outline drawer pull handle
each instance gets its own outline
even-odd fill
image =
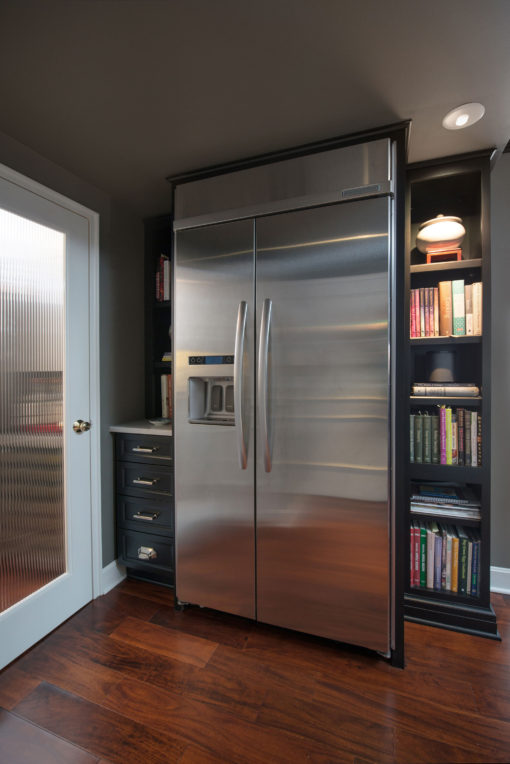
[[[132,452],[139,453],[150,454],[158,451],[160,447],[156,446],[150,447],[137,446],[132,448]]]
[[[142,546],[138,548],[138,558],[141,560],[151,560],[157,558],[157,553],[153,548],[149,547]]]
[[[133,519],[148,521],[152,521],[156,520],[159,516],[160,513],[152,513],[139,511],[136,514],[132,515]]]
[[[143,478],[144,477],[139,477],[132,480],[132,483],[136,485],[151,486],[155,485],[158,481],[159,479],[155,478],[151,479]]]

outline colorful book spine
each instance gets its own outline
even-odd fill
[[[473,289],[472,291],[473,305],[473,335],[482,335],[482,282],[477,282],[472,285]]]
[[[479,596],[479,581],[480,559],[480,540],[476,533],[472,533],[472,538],[473,546],[472,569],[471,596]]]
[[[434,590],[440,591],[441,589],[442,556],[442,535],[437,525],[434,534]]]
[[[458,591],[458,574],[459,552],[459,539],[457,533],[454,531],[452,535],[452,562],[451,585],[451,591],[455,593]]]
[[[433,287],[433,304],[434,326],[434,336],[439,336],[439,292],[438,287]]]
[[[478,455],[477,432],[477,412],[472,410],[471,415],[471,466],[475,467],[478,466],[477,455]]]
[[[447,529],[445,525],[441,525],[440,528],[442,538],[441,553],[441,589],[446,591],[447,567]]]
[[[438,283],[439,297],[439,328],[440,336],[450,336],[452,333],[452,298],[451,281],[444,281]]]
[[[412,413],[410,415],[410,426],[409,430],[410,434],[410,444],[409,442],[410,450],[410,463],[414,463],[415,460],[414,455],[415,431],[415,421],[416,415]]]
[[[423,463],[432,463],[432,426],[430,413],[426,412],[422,417],[422,427],[423,449]]]
[[[415,463],[423,463],[423,436],[422,432],[423,426],[423,420],[421,415],[415,415],[415,430],[414,453],[414,457]]]
[[[425,330],[425,310],[424,289],[422,288],[419,289],[420,321],[420,337],[426,337]]]
[[[445,440],[446,462],[447,465],[452,465],[452,410],[449,406],[445,408]]]
[[[452,413],[452,464],[457,466],[458,462],[458,433],[457,414],[455,410]]]
[[[466,334],[465,309],[464,280],[454,280],[452,283],[452,319],[453,335],[458,336]]]
[[[439,417],[440,416],[436,415],[431,416],[432,444],[432,464],[440,464],[440,449],[439,426]]]
[[[429,288],[424,288],[423,292],[424,302],[424,311],[425,333],[425,337],[430,337],[430,292]]]
[[[472,284],[467,284],[469,285],[465,285],[465,307],[466,329],[466,335],[473,335],[473,289]]]
[[[477,416],[477,466],[482,466],[482,418],[479,413]]]
[[[415,289],[412,289],[410,293],[410,337],[413,338],[417,336],[416,331],[416,317],[415,294]]]
[[[440,464],[447,464],[446,449],[446,411],[445,406],[441,406],[439,415],[440,421]]]
[[[427,552],[426,557],[427,561],[426,566],[426,587],[433,590],[434,580],[434,559],[435,537],[431,524],[427,524]]]
[[[427,570],[427,531],[425,523],[421,522],[419,526],[420,560],[419,575],[419,585],[422,589],[426,586]]]
[[[464,421],[465,435],[464,439],[465,449],[465,466],[472,466],[471,449],[471,412],[467,410],[465,412]]]
[[[457,408],[457,418],[458,440],[458,462],[459,466],[463,466],[465,462],[465,447],[464,440],[465,436],[464,431],[464,413],[465,413],[463,408]]]
[[[458,594],[467,595],[467,579],[468,557],[468,536],[463,528],[458,528],[459,544],[458,580]]]

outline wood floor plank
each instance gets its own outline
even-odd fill
[[[25,673],[16,665],[13,665],[0,673],[0,706],[5,709],[10,710],[21,700],[35,688],[40,680],[34,676],[30,676]]]
[[[111,708],[122,708],[122,713],[162,732],[177,737],[187,744],[198,745],[210,754],[238,764],[268,764],[286,764],[290,761],[296,762],[309,762],[313,751],[329,751],[326,745],[316,744],[299,731],[291,733],[266,727],[258,721],[254,723],[214,705],[200,702],[127,680],[113,687],[105,702]],[[160,713],[168,705],[170,713]]]
[[[151,652],[189,664],[201,667],[205,666],[217,647],[217,643],[202,638],[189,635],[184,635],[180,632],[162,627],[155,624],[141,622],[134,618],[125,618],[122,622],[110,635],[114,639],[147,650]]]
[[[136,721],[65,692],[49,684],[41,684],[15,708],[16,714],[73,743],[89,751],[98,757],[105,757],[115,764],[138,764],[142,761],[147,764],[166,764],[179,761],[186,746],[170,736],[143,725]]]
[[[163,688],[171,687],[180,692],[186,682],[195,669],[191,664],[182,662],[112,638],[107,634],[91,632],[85,635],[80,632],[73,633],[70,629],[65,634],[55,633],[47,644],[47,649],[77,663],[90,661],[120,674],[117,678],[135,678]]]
[[[10,712],[0,709],[0,761],[11,764],[74,764],[99,764],[98,758],[72,744]]]
[[[508,761],[508,757],[497,759],[492,758],[492,754],[479,747],[473,749],[458,747],[426,737],[415,732],[411,733],[397,729],[395,743],[395,764],[428,764],[435,762],[454,764],[490,764],[490,762],[504,764]]]
[[[253,626],[252,622],[247,619],[225,614],[205,608],[187,608],[182,611],[177,611],[173,608],[163,607],[150,619],[152,623],[181,631],[225,645],[241,649],[243,648]]]
[[[141,620],[149,621],[161,607],[161,603],[156,600],[146,600],[140,597],[135,598],[127,593],[114,589],[106,595],[98,598],[87,605],[73,617],[71,621],[74,629],[80,628],[84,631],[92,630],[104,633],[109,633],[115,629],[125,617],[135,617]],[[68,622],[59,628],[65,630]]]
[[[121,594],[128,595],[132,597],[140,598],[145,601],[149,601],[157,603],[161,606],[173,608],[175,600],[174,589],[163,586],[156,586],[151,583],[127,578],[113,590],[117,594]]]

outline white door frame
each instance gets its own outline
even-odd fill
[[[94,599],[103,594],[102,571],[101,485],[100,365],[99,294],[99,214],[0,163],[0,177],[71,212],[78,214],[87,219],[89,228],[89,274],[90,368],[90,419],[92,426],[90,432],[91,462],[91,513],[92,563],[92,595]]]

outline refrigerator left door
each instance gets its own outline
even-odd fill
[[[248,220],[179,231],[175,233],[175,297],[174,320],[175,407],[174,416],[176,544],[176,596],[180,602],[196,604],[250,618],[255,618],[254,442],[253,343],[254,308],[254,223]]]

